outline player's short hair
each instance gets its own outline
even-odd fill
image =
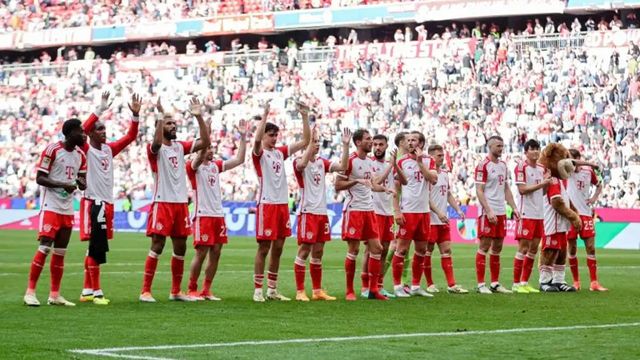
[[[487,140],[487,145],[493,140],[498,140],[496,141],[504,142],[503,138],[502,137],[497,135],[494,135],[490,137]]]
[[[72,131],[78,128],[82,130],[82,123],[79,119],[75,118],[72,118],[65,121],[62,128],[62,132],[64,136],[69,136]]]
[[[529,140],[525,142],[524,147],[525,152],[529,150],[534,149],[540,150],[540,144],[537,140],[533,139],[529,139]]]
[[[437,151],[444,151],[442,146],[437,144],[433,144],[428,147],[428,153],[431,154],[436,152]]]
[[[373,138],[373,140],[385,140],[383,141],[388,142],[388,137],[382,134],[376,134]]]
[[[575,159],[579,159],[581,158],[581,154],[579,150],[573,148],[568,150],[572,158]]]
[[[394,142],[397,148],[399,146],[400,142],[404,140],[407,134],[407,132],[403,132],[405,131],[397,133],[394,139]]]
[[[352,136],[352,141],[353,139],[354,144],[356,144],[356,141],[362,141],[363,138],[366,132],[368,135],[369,131],[368,130],[360,128],[355,131]]]
[[[415,130],[414,130],[410,132],[413,134],[418,135],[418,139],[419,143],[424,144],[426,143],[426,138],[422,132]]]
[[[269,122],[268,121],[265,125],[265,133],[274,132],[278,133],[280,129],[279,128],[276,124]]]

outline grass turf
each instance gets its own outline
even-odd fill
[[[337,302],[285,303],[270,302],[258,305],[252,302],[252,276],[255,241],[248,238],[232,238],[224,249],[213,289],[223,302],[174,303],[167,300],[170,283],[169,257],[170,245],[161,257],[154,283],[154,294],[159,304],[141,304],[137,300],[141,283],[143,266],[149,243],[143,234],[117,233],[106,265],[102,269],[102,286],[112,303],[108,306],[79,303],[73,308],[50,307],[28,308],[22,302],[30,262],[37,244],[34,232],[2,231],[0,235],[0,306],[2,342],[0,346],[0,358],[95,358],[96,354],[76,354],[68,350],[117,347],[225,343],[249,341],[339,337],[391,334],[476,331],[483,330],[629,323],[640,322],[639,296],[640,252],[634,251],[600,250],[598,254],[600,279],[611,291],[607,293],[592,293],[584,290],[576,294],[450,295],[442,292],[432,299],[414,298],[382,302],[359,300],[354,303],[345,303],[343,262],[346,246],[340,241],[333,241],[326,246],[323,283],[328,292],[339,297]],[[500,353],[526,358],[565,358],[569,355],[585,358],[633,358],[638,356],[637,340],[640,335],[640,326],[586,329],[568,329],[549,332],[497,333],[460,336],[429,336],[336,342],[279,344],[121,351],[111,354],[155,358],[201,359],[216,358],[248,359],[266,356],[284,359],[317,358],[381,358],[406,355],[427,355],[433,358],[488,358]],[[61,294],[76,302],[82,286],[85,245],[80,243],[75,232],[67,256]],[[458,283],[471,290],[475,282],[474,260],[475,246],[457,244],[454,248],[454,267]],[[283,253],[279,286],[284,295],[294,296],[295,288],[292,269],[296,246],[290,238]],[[505,248],[502,259],[502,283],[509,287],[514,248]],[[38,299],[45,304],[49,283],[48,264],[38,284]],[[437,254],[433,257],[434,278],[442,290],[446,286]],[[583,287],[588,287],[584,253],[580,250]],[[190,248],[187,255],[184,288],[188,277],[188,268],[193,252]],[[390,289],[390,274],[385,281]],[[311,283],[307,274],[307,289]],[[537,279],[535,270],[532,283]]]

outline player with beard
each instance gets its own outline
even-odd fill
[[[353,141],[356,146],[356,151],[350,155],[348,167],[343,176],[337,179],[335,185],[336,191],[348,190],[347,201],[344,206],[343,215],[342,237],[348,244],[348,251],[345,261],[346,283],[346,301],[355,301],[354,280],[357,256],[359,252],[360,242],[365,241],[369,255],[368,264],[369,286],[368,299],[387,300],[388,298],[380,293],[378,287],[378,278],[381,268],[381,257],[382,247],[379,237],[372,196],[372,191],[379,192],[385,191],[393,193],[393,189],[387,189],[380,185],[383,177],[373,177],[374,162],[367,156],[372,150],[372,137],[366,129],[359,129],[352,134]]]
[[[42,153],[36,168],[37,172],[36,182],[41,186],[41,206],[38,239],[40,243],[31,264],[26,292],[23,299],[24,303],[29,306],[39,306],[40,304],[36,296],[36,285],[49,253],[53,252],[50,264],[51,280],[50,292],[47,303],[51,305],[76,306],[60,295],[60,288],[64,267],[64,259],[72,230],[74,217],[73,208],[73,194],[76,189],[86,190],[86,161],[85,154],[78,148],[85,144],[86,140],[80,120],[74,118],[64,122],[62,129],[64,140],[49,145]]]
[[[81,200],[80,223],[80,240],[89,242],[85,262],[84,285],[80,298],[80,302],[92,302],[97,305],[109,305],[109,300],[105,298],[100,283],[100,265],[106,263],[106,254],[109,250],[108,240],[113,239],[113,219],[114,215],[113,202],[114,175],[113,166],[113,159],[137,138],[139,124],[139,114],[141,106],[141,98],[134,94],[129,105],[133,118],[126,134],[114,142],[106,143],[106,126],[98,117],[109,107],[109,92],[104,92],[101,99],[101,104],[99,108],[83,125],[84,130],[90,139],[89,143],[85,143],[82,149],[85,153],[87,158],[87,187]]]
[[[390,152],[389,162],[385,160],[388,143],[388,138],[382,134],[378,134],[373,137],[373,157],[370,158],[374,160],[373,177],[381,177],[383,180],[382,185],[386,188],[392,187],[396,177],[401,184],[406,184],[406,179],[403,172],[397,165],[397,149]],[[390,245],[395,238],[394,230],[393,201],[394,194],[383,192],[373,192],[373,201],[379,236],[382,246],[381,260],[383,261],[383,268],[386,267],[386,260]],[[368,298],[369,287],[368,266],[368,251],[365,252],[361,275],[362,283],[362,297]],[[387,292],[384,288],[384,272],[381,272],[378,283],[380,292],[387,297],[396,297],[393,293]]]
[[[157,107],[161,114],[162,118],[156,121],[156,126],[153,142],[147,146],[147,154],[155,182],[152,207],[149,216],[146,235],[151,238],[151,247],[145,262],[142,290],[139,301],[151,303],[156,302],[151,293],[151,289],[159,258],[165,246],[166,237],[170,236],[172,240],[173,252],[171,263],[172,282],[169,300],[176,301],[196,301],[181,291],[181,285],[184,269],[184,258],[186,251],[186,240],[190,233],[190,224],[188,206],[185,157],[189,153],[208,148],[210,144],[209,131],[202,116],[202,105],[195,96],[190,102],[189,111],[197,120],[201,137],[195,141],[176,141],[176,122],[170,114],[165,113],[159,97]]]

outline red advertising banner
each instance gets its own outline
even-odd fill
[[[594,31],[587,33],[584,43],[584,47],[597,48],[607,48],[626,47],[633,43],[637,45],[640,40],[640,29],[627,29],[629,30],[605,31]]]
[[[221,17],[205,20],[202,30],[202,35],[216,35],[234,33],[243,33],[263,31],[270,31],[274,29],[274,20],[272,14],[259,14],[255,15],[245,15]]]
[[[455,53],[461,54],[466,52],[471,54],[475,51],[476,39],[452,39],[450,40],[438,40],[416,41],[405,43],[398,43],[394,42],[384,43],[374,43],[355,45],[343,45],[337,47],[337,60],[343,60],[349,58],[354,60],[361,56],[367,57],[371,56],[387,58],[400,58],[405,59],[428,58],[434,57],[444,53],[454,54]]]

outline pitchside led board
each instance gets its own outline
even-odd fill
[[[596,246],[600,248],[627,249],[640,250],[640,209],[597,209],[596,235]],[[255,202],[223,202],[225,217],[229,236],[247,236],[251,237],[255,235]],[[463,222],[456,218],[456,213],[449,208],[452,241],[458,243],[473,243],[477,240],[476,225],[477,209],[473,206],[463,207],[468,219]],[[0,214],[0,229],[37,230],[39,210],[11,210],[1,209]],[[149,204],[140,204],[136,211],[126,212],[116,211],[114,221],[116,231],[141,232],[145,231],[147,222]],[[331,226],[331,233],[333,238],[340,239],[342,220],[342,204],[330,204],[328,210]],[[515,245],[515,221],[508,221],[506,244]],[[297,216],[291,213],[292,230],[295,237]],[[80,222],[76,218],[75,225]]]

